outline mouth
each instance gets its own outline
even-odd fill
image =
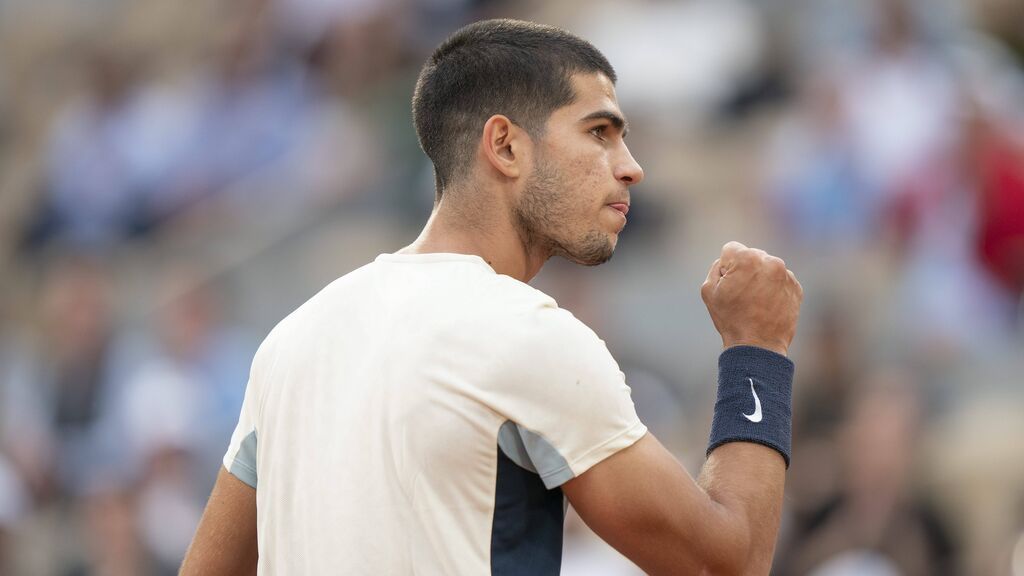
[[[607,206],[612,208],[620,212],[624,216],[628,214],[629,208],[629,204],[624,202],[617,202],[615,203],[611,203],[607,205]]]

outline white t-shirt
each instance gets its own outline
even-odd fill
[[[557,574],[560,559],[564,500],[558,486],[640,439],[647,430],[637,417],[623,373],[596,334],[543,293],[508,276],[499,275],[478,256],[452,254],[384,255],[332,283],[286,318],[269,335],[255,356],[240,419],[223,463],[230,472],[257,489],[259,574]]]

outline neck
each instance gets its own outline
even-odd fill
[[[505,209],[504,203],[495,201],[489,204],[495,209],[487,210],[480,206],[466,207],[456,198],[450,198],[447,193],[436,205],[423,230],[415,241],[397,252],[409,254],[444,253],[471,254],[480,256],[498,273],[512,277],[528,283],[540,270],[551,254],[528,245],[515,224],[511,211]]]

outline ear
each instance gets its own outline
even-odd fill
[[[507,178],[518,178],[523,171],[528,146],[531,142],[526,132],[516,125],[504,115],[494,115],[487,120],[483,128],[481,144],[483,156],[492,168]]]

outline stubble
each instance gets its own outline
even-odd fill
[[[555,167],[540,159],[528,181],[515,211],[521,240],[529,251],[539,250],[548,256],[560,256],[572,262],[586,266],[595,266],[610,260],[615,248],[607,235],[595,228],[589,228],[584,232],[574,232],[573,224],[581,219],[580,207],[566,192],[569,188]]]

